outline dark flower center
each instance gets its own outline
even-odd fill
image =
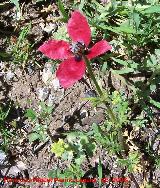
[[[74,55],[75,56],[75,60],[78,62],[82,60],[82,56],[85,55],[87,55],[89,52],[88,48],[87,48],[83,42],[80,42],[78,41],[74,43],[71,45],[71,51]]]

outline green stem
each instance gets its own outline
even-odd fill
[[[98,84],[97,80],[96,79],[92,70],[91,64],[90,63],[86,56],[83,56],[83,58],[86,64],[88,71],[89,74],[93,82],[100,97],[104,98],[104,94],[103,94],[102,90]],[[107,113],[109,116],[111,120],[114,125],[118,125],[120,124],[119,123],[116,117],[115,116],[113,111],[109,105],[106,101],[103,101],[106,107]],[[119,127],[121,126],[118,126],[118,139],[122,147],[122,150],[125,150],[125,144],[121,128]],[[124,153],[122,152],[123,154],[122,155],[124,156]]]
[[[88,59],[86,56],[83,56],[85,62],[87,66],[88,72],[90,76],[94,83],[98,93],[100,96],[103,96],[103,93],[95,77],[93,73],[92,68]]]
[[[61,0],[58,0],[57,5],[58,3],[58,7],[63,17],[63,21],[67,23],[69,18],[67,13],[66,13],[65,9]]]
[[[97,91],[100,97],[103,97],[104,95],[96,79],[92,70],[92,68],[88,59],[86,56],[83,56],[85,62],[87,66],[88,72],[90,76],[93,81]],[[105,104],[107,108],[107,111],[111,119],[114,124],[117,124],[117,121],[115,116],[110,106],[108,106],[110,105],[105,102],[107,101],[104,101]]]

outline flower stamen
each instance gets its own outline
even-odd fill
[[[78,41],[74,43],[73,42],[70,49],[73,54],[74,54],[76,62],[77,61],[78,62],[82,60],[82,56],[85,55],[87,55],[89,52],[88,48],[87,48],[83,42],[80,42]]]

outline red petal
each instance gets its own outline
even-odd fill
[[[78,11],[74,11],[71,15],[71,17],[68,22],[67,27],[68,32],[71,39],[75,42],[79,41],[80,42],[84,42],[87,47],[90,42],[91,36],[91,31],[86,18]]]
[[[60,64],[56,73],[56,75],[58,78],[62,87],[67,88],[69,88],[71,86],[77,81],[82,78],[85,72],[86,66],[84,62],[82,61],[78,62],[73,58],[71,58],[66,60]]]
[[[112,49],[111,45],[106,41],[104,40],[100,40],[102,41],[97,42],[90,50],[89,54],[87,55],[88,59],[91,59],[105,53],[106,52]]]
[[[52,59],[64,59],[68,58],[71,54],[70,50],[70,46],[69,43],[66,42],[62,40],[50,40],[46,42],[37,49],[40,51],[46,56]]]

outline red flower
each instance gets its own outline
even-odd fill
[[[91,31],[86,18],[77,10],[72,13],[71,17],[68,22],[67,27],[68,33],[73,42],[71,46],[68,42],[61,40],[50,40],[46,42],[41,46],[40,46],[38,50],[48,57],[55,60],[58,59],[64,60],[59,66],[55,76],[57,76],[59,80],[61,85],[65,88],[67,88],[71,86],[77,81],[81,79],[85,73],[86,67],[85,63],[82,58],[82,55],[86,55],[88,59],[91,59],[104,53],[111,49],[111,47],[107,41],[103,40],[102,40],[98,42],[90,49],[87,48],[90,42],[91,38]]]

